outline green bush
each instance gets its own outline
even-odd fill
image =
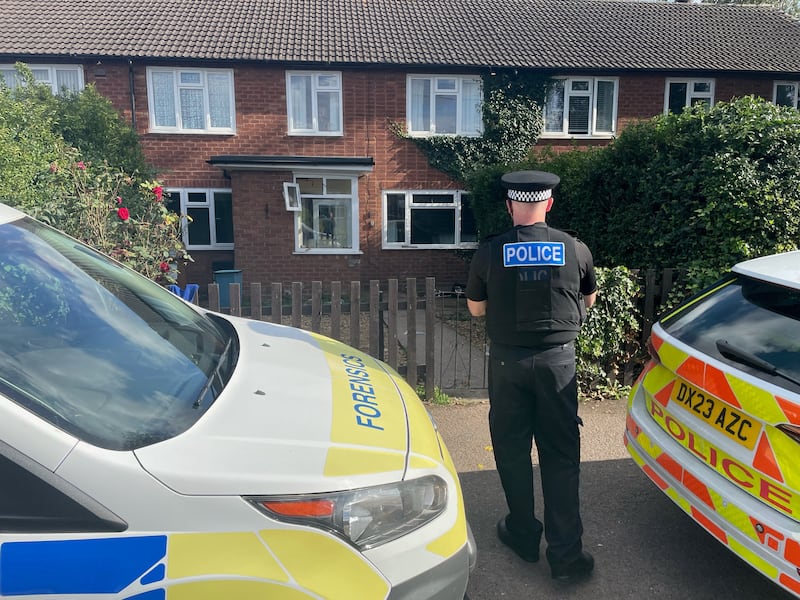
[[[576,341],[577,369],[581,391],[590,394],[597,390],[604,391],[608,388],[616,388],[621,381],[624,370],[639,352],[640,320],[637,304],[640,294],[640,286],[633,273],[623,266],[609,269],[597,267],[596,272],[599,293],[595,305],[588,310],[587,318]]]
[[[181,240],[180,216],[167,210],[163,202],[163,187],[152,178],[153,169],[144,162],[136,134],[113,109],[109,103],[90,88],[78,94],[53,95],[48,86],[36,84],[27,68],[19,67],[24,84],[12,89],[0,83],[0,202],[14,206],[112,256],[151,279],[163,283],[175,283],[180,266],[190,259]]]

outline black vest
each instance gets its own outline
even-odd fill
[[[516,227],[491,239],[490,265],[487,280],[489,299],[487,306],[487,329],[490,340],[495,344],[531,347],[562,344],[573,341],[577,335],[586,312],[580,293],[580,270],[575,239],[567,233],[542,224]],[[516,242],[555,242],[563,244],[563,266],[504,266],[505,245]]]

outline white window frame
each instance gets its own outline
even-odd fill
[[[232,189],[228,188],[169,188],[164,191],[170,194],[179,194],[180,200],[180,206],[182,237],[183,242],[188,250],[229,250],[234,249],[234,243],[221,243],[216,241],[216,224],[214,194],[223,193],[232,194]],[[190,244],[189,235],[188,210],[192,208],[203,208],[208,209],[208,222],[211,244]],[[205,194],[205,202],[188,202],[189,194],[200,194]]]
[[[79,92],[83,90],[85,86],[83,66],[72,64],[27,64],[28,68],[33,72],[35,80],[39,83],[49,85],[54,95],[61,93],[62,90],[58,87],[58,71],[70,72],[77,75],[77,88],[67,88],[71,92]],[[0,64],[0,78],[6,77],[2,74],[5,73],[14,72],[14,77],[11,82],[6,78],[6,84],[12,88],[18,86],[18,81],[16,78],[16,64]]]
[[[778,96],[778,86],[793,86],[793,102],[792,107],[796,109],[800,109],[800,81],[785,81],[781,80],[779,81],[775,81],[773,87],[773,97],[772,99],[773,103],[777,104]],[[783,104],[782,104],[779,106],[788,106]]]
[[[383,217],[382,238],[382,249],[469,249],[478,247],[478,240],[461,242],[462,206],[462,197],[471,195],[466,190],[401,190],[394,189],[382,191],[382,213]],[[449,209],[454,211],[454,229],[453,243],[416,244],[411,242],[412,220],[415,211],[436,210]],[[403,220],[389,221],[388,199],[389,195],[403,195],[405,199]],[[419,203],[415,202],[415,196],[425,196],[428,195],[452,195],[454,202],[443,202]],[[402,226],[403,234],[403,241],[389,241],[389,234],[391,229]]]
[[[478,137],[483,134],[482,110],[483,96],[483,87],[481,77],[472,75],[424,74],[408,74],[406,88],[406,113],[407,133],[413,137],[426,137],[436,135]],[[456,100],[456,132],[438,132],[435,120],[436,112],[435,107],[437,98],[455,96]],[[412,83],[416,81],[428,82],[429,88],[429,93],[427,110],[428,118],[427,128],[415,117],[417,110]],[[478,85],[477,126],[468,130],[464,124],[466,106],[465,84]]]
[[[669,114],[670,85],[676,83],[685,83],[687,86],[687,94],[684,100],[684,108],[692,106],[692,100],[703,98],[708,100],[707,106],[709,109],[714,105],[715,91],[715,79],[711,78],[667,78],[665,83],[664,104],[664,114]],[[699,83],[704,84],[709,84],[709,92],[698,92],[693,90],[694,86]]]
[[[295,70],[286,72],[286,94],[288,125],[288,134],[295,136],[343,136],[343,117],[342,73],[337,71],[307,71]],[[312,126],[308,128],[295,127],[295,118],[291,83],[294,76],[303,77],[309,77],[311,81],[311,120]],[[320,93],[335,93],[338,100],[338,128],[334,130],[320,130],[320,107],[319,103]]]
[[[619,78],[599,76],[581,77],[554,77],[553,79],[563,85],[564,99],[560,131],[546,131],[548,107],[550,96],[545,100],[543,117],[545,125],[540,138],[611,138],[616,136],[619,98]],[[611,131],[597,131],[597,119],[598,113],[597,104],[599,96],[598,88],[601,83],[611,83],[614,87],[612,104]],[[572,98],[589,98],[588,133],[569,133],[569,116],[570,102]],[[587,82],[588,90],[571,90],[572,83]]]
[[[166,67],[147,67],[146,71],[147,79],[147,89],[149,109],[149,129],[151,133],[208,134],[230,135],[236,133],[236,115],[234,85],[234,71],[229,69],[182,68]],[[156,95],[153,79],[155,73],[167,73],[173,76],[173,100],[175,112],[175,125],[159,125],[156,121],[155,99]],[[228,99],[227,97],[229,126],[212,126],[211,121],[210,97],[208,79],[209,75],[222,76],[227,76]],[[203,91],[203,112],[204,128],[189,128],[183,126],[180,102],[180,89],[199,89]],[[191,75],[199,73],[200,83],[181,82],[181,74]]]
[[[359,204],[358,175],[351,172],[329,172],[315,171],[301,172],[293,173],[293,183],[298,185],[299,198],[301,207],[301,211],[293,211],[293,219],[295,254],[361,254],[359,247]],[[317,205],[341,203],[345,200],[350,200],[350,238],[352,242],[352,247],[301,247],[303,220],[303,202],[311,199],[317,201]],[[323,187],[321,193],[305,194],[299,188],[298,180],[303,178],[318,179],[323,179]],[[350,194],[329,193],[327,189],[327,179],[349,179],[351,183],[351,189]]]

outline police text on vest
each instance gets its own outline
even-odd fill
[[[525,242],[507,243],[503,245],[503,255],[504,267],[529,266],[565,266],[565,247],[563,242],[538,241]]]

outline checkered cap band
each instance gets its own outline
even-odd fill
[[[539,202],[544,201],[550,198],[552,193],[551,189],[535,191],[524,191],[509,189],[507,193],[510,200],[521,202]]]

